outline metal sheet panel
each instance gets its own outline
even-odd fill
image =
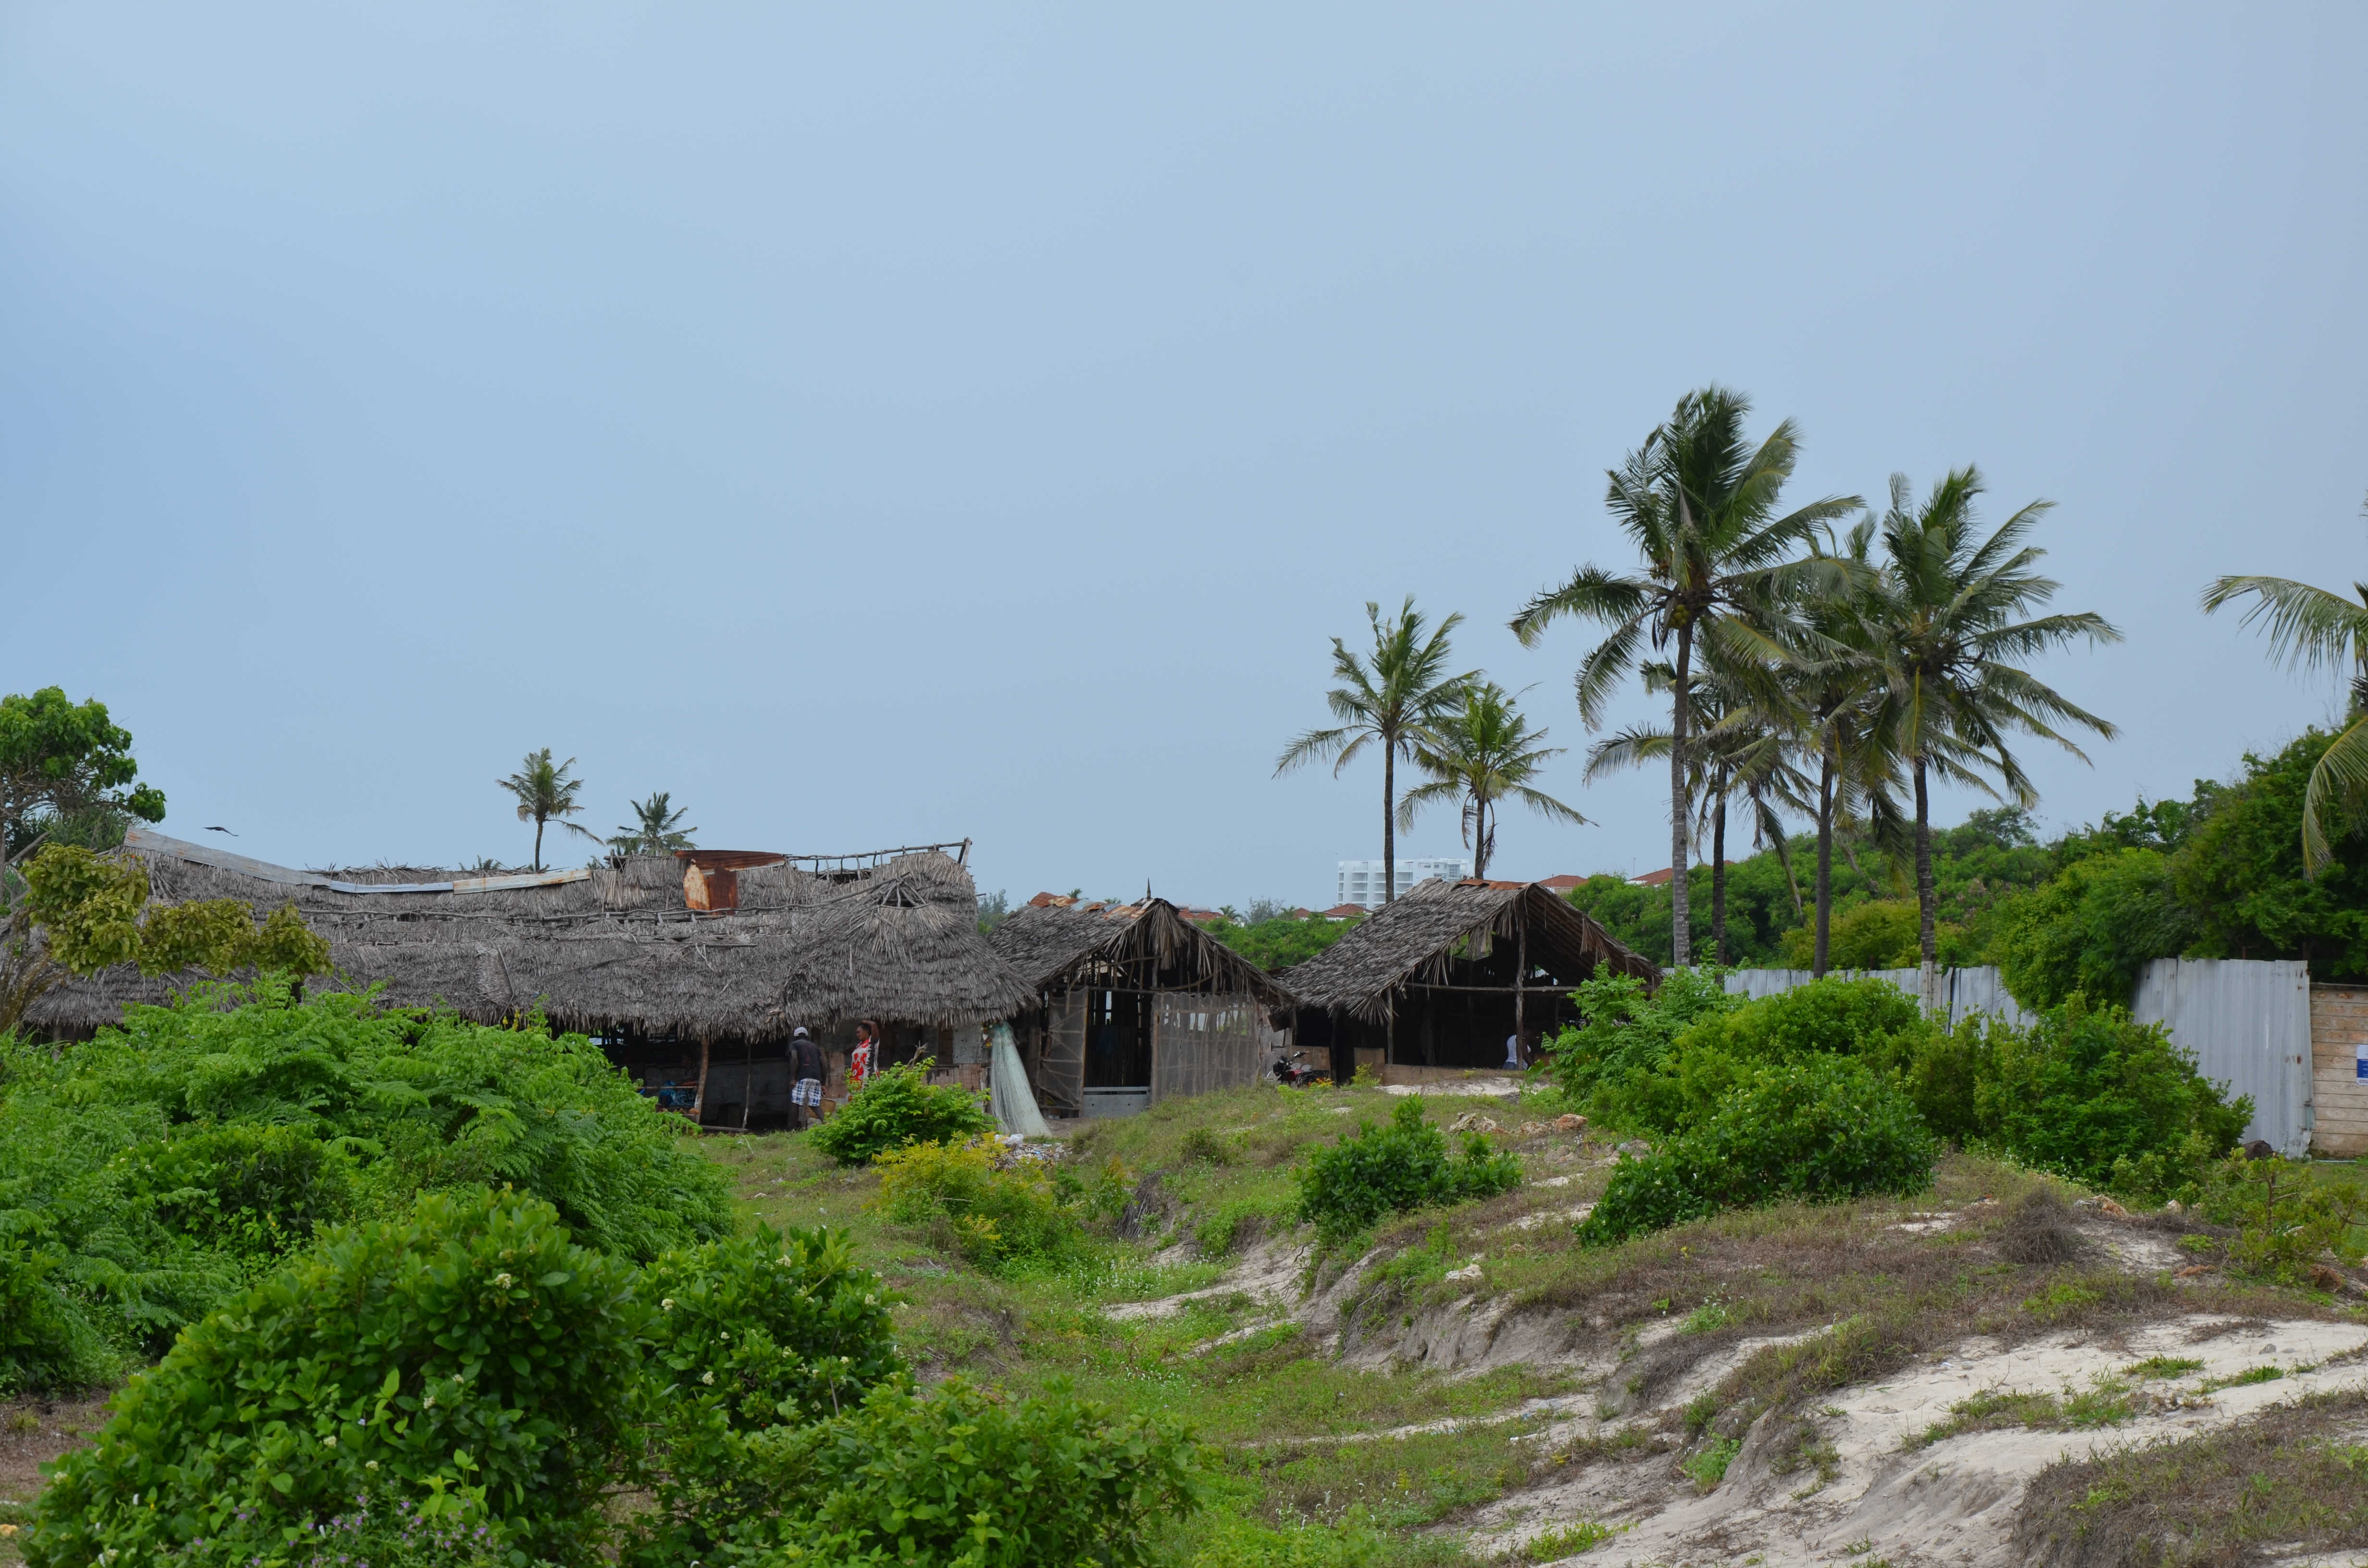
[[[2310,1002],[2307,965],[2302,960],[2157,960],[2142,971],[2132,1010],[2137,1020],[2164,1023],[2174,1043],[2193,1054],[2202,1075],[2253,1100],[2253,1117],[2244,1136],[2266,1141],[2289,1157],[2307,1157],[2312,1130]]]
[[[1993,1014],[2021,1027],[2029,1021],[2004,986],[1994,965],[1943,971],[1941,977],[1951,1027],[1975,1014]],[[1727,992],[1759,1000],[1810,983],[1813,971],[1803,970],[1741,970],[1729,972],[1724,984]],[[1830,975],[1844,978],[1878,978],[1891,983],[1911,997],[1918,994],[1920,971],[1912,968],[1883,971],[1831,971]]]

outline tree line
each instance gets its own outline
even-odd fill
[[[1689,393],[1607,477],[1606,509],[1638,557],[1633,570],[1587,563],[1524,605],[1508,624],[1526,646],[1566,619],[1600,628],[1573,680],[1581,723],[1592,733],[1586,781],[1634,766],[1668,766],[1671,859],[1665,962],[1735,961],[1739,948],[1729,925],[1728,809],[1743,812],[1807,926],[1805,966],[1822,975],[1833,963],[1837,887],[1867,881],[1855,858],[1861,846],[1912,869],[1916,965],[1933,972],[1943,944],[1930,797],[1936,782],[1973,788],[2021,821],[2040,797],[2016,747],[2039,741],[2086,760],[2081,738],[2113,739],[2116,727],[2039,678],[2029,666],[2049,652],[2121,642],[2121,632],[2096,612],[2050,610],[2060,584],[2039,569],[2045,553],[2032,540],[2053,503],[2035,499],[1987,528],[1978,516],[1986,483],[1974,464],[1950,470],[1923,492],[1896,473],[1880,507],[1852,494],[1787,505],[1801,439],[1791,419],[1752,441],[1748,398],[1716,385]],[[1369,604],[1373,649],[1362,654],[1334,640],[1333,727],[1305,732],[1280,757],[1277,773],[1319,758],[1339,768],[1369,748],[1381,756],[1386,897],[1394,893],[1395,835],[1423,803],[1460,800],[1477,874],[1484,875],[1497,807],[1510,798],[1566,823],[1586,819],[1533,787],[1540,764],[1556,754],[1479,671],[1452,673],[1453,614],[1431,629],[1410,597],[1394,619]],[[2368,589],[2353,601],[2282,578],[2218,578],[2203,596],[2206,612],[2248,597],[2277,658],[2354,671],[2350,726],[2318,748],[2295,826],[2305,878],[2333,862],[2330,833],[2360,823],[2368,786]],[[1668,720],[1603,733],[1614,694],[1632,680],[1668,705]],[[1804,911],[1787,824],[1806,821],[1815,832],[1809,913]],[[1709,943],[1697,942],[1693,860],[1706,847]],[[1395,769],[1403,760],[1429,779],[1399,800]]]

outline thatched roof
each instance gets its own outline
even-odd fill
[[[295,872],[142,831],[130,844],[145,864],[158,902],[235,897],[263,913],[292,900],[353,985],[382,982],[390,1002],[446,1007],[487,1022],[541,1005],[555,1025],[760,1040],[856,1017],[943,1026],[1005,1017],[1033,999],[1029,986],[988,949],[975,928],[975,891],[965,869],[940,852],[907,853],[840,882],[782,863],[738,870],[739,909],[708,915],[687,907],[681,866],[675,858],[634,857],[591,870],[490,879],[441,871]],[[35,1004],[27,1021],[44,1029],[78,1033],[117,1020],[126,1001],[162,1002],[186,976],[144,978],[127,966],[62,984]]]
[[[1404,983],[1445,983],[1456,945],[1485,931],[1510,940],[1525,929],[1530,962],[1566,980],[1603,966],[1657,983],[1659,969],[1611,937],[1599,923],[1558,896],[1533,883],[1425,881],[1353,926],[1326,950],[1284,972],[1283,979],[1303,1004],[1379,1021],[1389,1016],[1392,992]]]
[[[1183,917],[1168,901],[1154,897],[1138,903],[1106,909],[1099,906],[1026,906],[1014,912],[987,935],[988,945],[1037,991],[1054,991],[1087,978],[1100,980],[1111,966],[1131,966],[1150,974],[1188,975],[1206,982],[1212,992],[1250,994],[1270,1006],[1291,1006],[1292,998],[1286,988],[1247,959]]]

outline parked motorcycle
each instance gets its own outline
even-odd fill
[[[1305,1087],[1316,1083],[1328,1082],[1330,1074],[1327,1070],[1307,1063],[1304,1051],[1276,1059],[1271,1067],[1272,1075],[1279,1083],[1296,1087]]]

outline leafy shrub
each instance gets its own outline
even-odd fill
[[[316,1226],[339,1221],[350,1213],[355,1198],[351,1161],[343,1153],[296,1127],[240,1122],[203,1128],[134,1147],[117,1158],[126,1196],[154,1202],[159,1221],[200,1242],[252,1256],[271,1257],[309,1242]]]
[[[2214,1222],[2238,1228],[2228,1246],[2228,1263],[2234,1272],[2288,1284],[2306,1283],[2311,1268],[2329,1251],[2346,1262],[2358,1262],[2362,1250],[2351,1238],[2351,1228],[2366,1219],[2351,1192],[2310,1181],[2306,1170],[2278,1159],[2253,1161],[2234,1154],[2208,1172],[2200,1187],[2198,1208]]]
[[[62,1292],[54,1278],[60,1260],[51,1253],[28,1246],[17,1237],[0,1239],[0,1398],[28,1388],[81,1387],[108,1381],[121,1369],[121,1355],[102,1338],[72,1298]]]
[[[842,1108],[809,1134],[815,1148],[843,1165],[868,1164],[884,1151],[913,1143],[950,1143],[993,1131],[994,1123],[975,1095],[955,1085],[931,1085],[926,1081],[932,1059],[924,1058],[915,1062],[899,1064],[876,1074],[854,1093]]]
[[[983,1268],[995,1269],[1024,1260],[1058,1264],[1087,1250],[1082,1222],[1040,1163],[1030,1160],[1000,1161],[1001,1146],[981,1139],[957,1144],[913,1143],[882,1152],[873,1162],[881,1176],[880,1208],[893,1220],[912,1225],[945,1224],[961,1254]]]
[[[1039,1564],[1143,1564],[1147,1527],[1196,1506],[1199,1493],[1194,1446],[1172,1426],[1138,1415],[1122,1418],[1057,1386],[1041,1397],[1009,1399],[951,1378],[924,1394],[901,1379],[875,1388],[858,1409],[817,1425],[773,1427],[746,1439],[744,1467],[729,1484],[683,1500],[666,1534],[628,1559],[639,1562],[961,1565],[964,1568],[1033,1568]]]
[[[1920,960],[1920,910],[1915,900],[1882,900],[1861,903],[1833,915],[1828,927],[1828,964],[1832,969],[1869,971],[1915,967]],[[1783,966],[1803,970],[1813,966],[1816,931],[1810,924],[1783,932],[1778,947]]]
[[[874,1272],[856,1266],[847,1239],[825,1229],[779,1232],[760,1224],[752,1235],[668,1253],[644,1270],[642,1296],[659,1309],[650,1330],[660,1396],[671,1411],[709,1410],[737,1430],[817,1420],[854,1405],[867,1389],[904,1369],[888,1316],[894,1297]]]
[[[584,1037],[488,1028],[326,993],[296,1003],[283,981],[245,987],[199,986],[174,1006],[127,1008],[124,1025],[60,1055],[0,1038],[0,1237],[43,1259],[41,1330],[0,1335],[0,1381],[33,1387],[105,1374],[92,1358],[162,1355],[176,1331],[266,1273],[324,1221],[402,1216],[418,1193],[509,1184],[552,1201],[578,1238],[636,1260],[730,1231],[726,1177],[694,1150],[682,1119],[659,1113]]]
[[[1759,1069],[1712,1118],[1647,1157],[1622,1160],[1596,1208],[1577,1230],[1583,1244],[1597,1246],[1727,1210],[1792,1199],[1834,1201],[1871,1192],[1910,1193],[1929,1188],[1939,1148],[1904,1096],[1861,1062],[1831,1057]]]
[[[1937,1030],[1922,1017],[1918,1003],[1886,980],[1830,977],[1700,1017],[1652,1062],[1633,1063],[1621,1072],[1601,1076],[1587,1103],[1589,1114],[1603,1124],[1667,1136],[1702,1124],[1760,1067],[1839,1055],[1861,1058],[1881,1072],[1912,1062],[1928,1049]]]
[[[1491,1196],[1520,1185],[1519,1162],[1508,1153],[1493,1152],[1482,1135],[1467,1133],[1461,1156],[1450,1157],[1444,1134],[1426,1120],[1420,1097],[1401,1098],[1388,1125],[1360,1121],[1355,1133],[1313,1150],[1296,1174],[1300,1187],[1299,1218],[1315,1222],[1325,1240],[1336,1243],[1365,1230],[1387,1214]]]
[[[2091,1007],[2078,995],[2040,1018],[2028,1032],[1998,1028],[1987,1038],[1986,1072],[1975,1086],[1975,1111],[1981,1135],[1998,1149],[2022,1163],[2135,1197],[2174,1193],[2196,1181],[2237,1142],[2252,1112],[2248,1096],[2229,1102],[2197,1073],[2192,1057],[2174,1046],[2159,1025],[2137,1025],[2121,1006]]]
[[[1996,948],[2001,980],[2026,1008],[2055,1007],[2078,991],[2102,1002],[2124,1005],[2131,999],[2139,973],[2150,960],[2178,954],[2189,935],[2188,923],[2172,901],[2170,863],[2157,849],[2131,847],[2075,861],[2055,879],[2020,898]]]
[[[1573,996],[1584,1022],[1543,1043],[1555,1078],[1572,1099],[1585,1102],[1601,1081],[1620,1079],[1634,1069],[1659,1067],[1678,1038],[1701,1018],[1731,1011],[1745,999],[1725,994],[1719,971],[1698,968],[1670,971],[1656,992],[1631,975],[1602,973],[1580,984]]]
[[[97,1444],[64,1458],[40,1498],[26,1559],[36,1568],[58,1568],[172,1550],[191,1562],[236,1563],[285,1550],[287,1529],[308,1530],[374,1486],[433,1521],[487,1525],[501,1542],[537,1556],[574,1562],[586,1556],[598,1498],[631,1433],[643,1320],[631,1264],[570,1244],[551,1204],[511,1194],[422,1197],[411,1220],[341,1230],[313,1253],[186,1332],[158,1368],[127,1385]]]
[[[418,1503],[404,1501],[378,1490],[365,1490],[347,1511],[317,1523],[284,1554],[288,1568],[348,1568],[359,1562],[372,1568],[508,1568],[508,1558],[491,1528],[442,1511],[428,1515]]]

